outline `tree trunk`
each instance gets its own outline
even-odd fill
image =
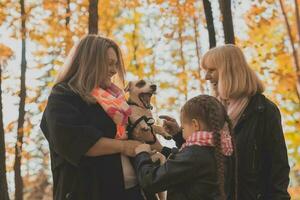
[[[98,32],[98,0],[89,0],[89,19],[88,30],[89,34],[97,34]]]
[[[135,65],[135,68],[138,73],[138,75],[137,73],[139,79],[142,79],[142,75],[143,74],[139,73],[140,69],[138,54],[139,45],[138,36],[138,25],[136,21],[134,21],[134,28],[132,32],[132,42],[133,52],[133,56],[131,62],[134,67]],[[134,15],[136,14],[136,10],[134,7]]]
[[[66,21],[65,24],[67,28],[70,22],[70,13],[71,15],[70,10],[70,0],[66,0],[66,5],[67,3],[66,8]]]
[[[299,48],[300,46],[300,17],[299,10],[298,1],[296,0],[294,0],[295,6],[296,21],[298,33],[298,38]]]
[[[180,48],[179,50],[180,54],[180,63],[182,70],[182,74],[183,72],[186,76],[187,75],[186,68],[186,61],[184,55],[183,47],[183,43],[184,43],[182,34],[183,32],[182,27],[180,27],[179,30],[178,34],[179,38]],[[184,78],[183,79],[183,85],[185,101],[189,100],[188,99],[188,78],[186,77]]]
[[[17,135],[17,141],[15,147],[15,161],[14,165],[15,177],[15,200],[22,200],[23,198],[23,182],[21,174],[21,165],[22,153],[23,137],[24,131],[23,131],[25,112],[25,104],[26,92],[25,77],[27,65],[26,60],[26,23],[25,4],[24,0],[20,0],[21,14],[21,34],[22,38],[21,63],[20,91],[19,97],[20,95],[19,114],[18,118]]]
[[[205,13],[206,21],[209,37],[209,42],[210,48],[212,48],[216,46],[215,30],[214,26],[212,10],[211,5],[209,1],[210,0],[203,0],[203,4]]]
[[[222,16],[222,21],[224,33],[225,44],[235,44],[234,32],[233,25],[232,15],[231,8],[231,0],[219,0],[219,3]]]
[[[203,94],[204,92],[204,85],[202,81],[201,72],[201,51],[200,47],[201,48],[199,44],[199,38],[198,25],[199,21],[198,23],[198,19],[195,15],[193,18],[194,40],[195,44],[195,49],[197,58],[198,68],[199,77],[200,87],[200,93]]]
[[[297,51],[295,47],[294,42],[291,31],[291,28],[288,20],[287,15],[284,9],[284,6],[282,0],[279,0],[281,10],[284,17],[285,22],[289,39],[291,44],[293,57],[294,59],[294,63],[296,70],[297,81],[296,84],[297,94],[300,102],[300,69],[298,57]]]
[[[70,6],[70,0],[66,0],[66,17],[65,22],[66,32],[65,45],[66,43],[65,50],[65,55],[69,55],[68,54],[72,46],[72,34],[70,30],[70,24],[69,26],[70,22],[71,15]]]
[[[2,100],[2,71],[1,60],[0,62],[0,199],[3,200],[8,200],[9,198],[8,194],[8,190],[6,174],[6,161],[5,142],[5,136],[3,120],[3,116],[2,107],[3,109]]]

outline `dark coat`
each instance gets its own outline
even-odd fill
[[[148,153],[144,152],[137,155],[135,159],[135,166],[139,182],[143,189],[151,193],[159,192],[167,190],[167,200],[219,200],[220,198],[219,186],[217,180],[217,174],[216,161],[214,155],[214,147],[208,147],[193,145],[194,146],[186,147],[177,153],[172,153],[164,165],[160,166],[159,164],[153,163]],[[233,166],[232,157],[225,157],[225,190],[227,194],[231,194],[231,181],[229,177],[233,177]]]
[[[287,191],[289,180],[289,172],[290,170],[288,162],[287,151],[282,129],[280,112],[276,105],[261,94],[256,94],[251,99],[236,126],[234,130],[236,137],[238,161],[238,192],[239,200],[289,200],[290,197]]]
[[[71,91],[67,85],[63,83],[55,86],[50,94],[47,105],[42,117],[41,128],[49,143],[51,159],[51,167],[53,175],[54,191],[54,199],[59,200],[65,199],[100,200],[120,200],[124,195],[124,185],[122,168],[120,154],[116,154],[96,157],[88,157],[84,155],[101,137],[114,138],[116,132],[116,128],[115,124],[102,108],[97,104],[88,104],[84,102],[80,96]]]

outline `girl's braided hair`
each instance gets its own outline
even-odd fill
[[[221,141],[221,131],[226,124],[227,123],[230,135],[231,135],[234,153],[234,157],[236,156],[235,140],[234,140],[232,124],[230,119],[227,113],[225,108],[218,99],[212,96],[206,95],[199,95],[187,101],[181,110],[181,114],[182,122],[192,121],[192,119],[196,119],[197,121],[201,121],[204,125],[205,131],[209,131],[213,132],[213,137],[215,148],[214,155],[215,153],[215,158],[217,166],[217,171],[220,194],[222,200],[226,200],[226,196],[224,188],[225,181],[224,174],[225,169],[224,168],[224,156],[222,152]],[[237,163],[235,158],[234,158],[235,162],[235,191],[234,198],[237,199]]]

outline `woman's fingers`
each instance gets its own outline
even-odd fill
[[[122,152],[123,154],[128,156],[133,157],[136,155],[135,150],[138,146],[142,144],[141,142],[133,140],[125,140],[123,141],[124,143],[124,147]]]

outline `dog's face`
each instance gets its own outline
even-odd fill
[[[147,109],[150,109],[151,107],[151,98],[153,94],[155,94],[157,87],[155,84],[152,84],[143,80],[140,80],[136,81],[130,81],[125,89],[126,92],[129,92],[129,100],[137,104],[141,107],[143,107]]]

